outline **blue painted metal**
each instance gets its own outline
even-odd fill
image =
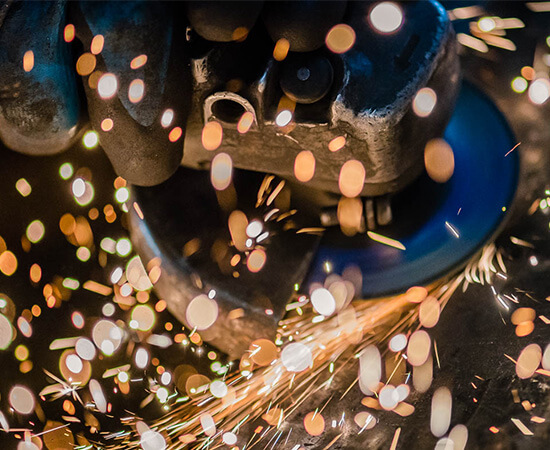
[[[451,179],[445,184],[438,184],[423,176],[415,185],[393,198],[394,224],[375,230],[384,235],[399,240],[406,248],[405,252],[373,241],[364,236],[335,244],[330,233],[324,237],[308,277],[309,282],[322,281],[325,277],[325,262],[330,262],[333,272],[340,273],[348,266],[355,265],[361,269],[363,276],[363,297],[370,298],[400,292],[414,285],[424,285],[439,278],[462,265],[491,238],[503,220],[514,196],[518,180],[519,160],[517,152],[506,154],[515,144],[514,137],[503,116],[486,96],[469,84],[464,83],[453,115],[444,136],[453,149],[455,158],[455,170]],[[446,222],[459,232],[459,239],[453,234]]]

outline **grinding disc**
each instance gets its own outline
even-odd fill
[[[393,221],[391,225],[377,229],[377,233],[399,241],[406,249],[401,250],[373,241],[364,235],[343,239],[337,230],[328,231],[323,238],[310,272],[309,281],[322,281],[326,276],[327,261],[334,272],[341,273],[347,266],[358,265],[363,277],[363,298],[371,298],[401,292],[415,285],[425,285],[440,278],[461,267],[491,238],[502,224],[515,194],[519,170],[518,152],[509,152],[516,143],[512,133],[504,118],[488,97],[470,84],[464,83],[454,112],[444,136],[454,150],[455,170],[448,183],[438,184],[424,176],[403,192],[392,199]]]

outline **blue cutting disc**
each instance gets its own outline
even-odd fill
[[[402,242],[406,249],[400,250],[373,241],[365,235],[344,239],[337,236],[337,231],[328,232],[323,238],[307,281],[324,281],[327,266],[335,273],[340,273],[350,265],[358,266],[363,276],[363,297],[370,298],[401,292],[415,285],[426,285],[461,267],[493,236],[504,219],[516,191],[519,169],[519,160],[516,150],[505,156],[515,144],[514,137],[503,116],[487,96],[470,84],[463,83],[454,113],[443,136],[454,150],[455,168],[453,176],[447,183],[437,184],[424,175],[409,188],[392,199],[393,222],[390,226],[378,228],[375,232]]]

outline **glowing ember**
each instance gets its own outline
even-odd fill
[[[528,83],[526,79],[522,77],[519,76],[514,78],[511,83],[511,86],[514,92],[518,93],[522,93],[526,91],[528,87]]]
[[[241,211],[235,209],[230,215],[228,219],[228,226],[234,246],[240,251],[244,251],[247,250],[246,242],[248,238],[246,231],[248,224],[248,220],[245,214]]]
[[[96,58],[93,54],[89,53],[83,53],[78,59],[76,63],[76,70],[79,75],[83,76],[87,76],[91,74],[94,70],[97,62]]]
[[[319,288],[314,290],[311,294],[311,301],[312,305],[316,312],[325,316],[330,316],[335,312],[336,308],[336,303],[334,298],[330,291],[324,288]]]
[[[419,286],[416,286],[409,288],[406,293],[407,300],[413,303],[420,303],[425,300],[428,295],[428,291],[425,287]]]
[[[388,34],[397,31],[401,26],[403,22],[403,13],[399,5],[392,2],[380,2],[371,10],[368,18],[370,23],[374,29],[381,33]]]
[[[420,366],[426,362],[430,354],[431,340],[427,332],[423,330],[417,330],[410,336],[408,345],[407,350],[407,355],[408,361],[411,365],[416,366]]]
[[[366,395],[370,395],[377,390],[381,379],[382,371],[382,365],[380,352],[375,345],[369,345],[364,349],[359,358],[359,385],[362,392]]]
[[[150,290],[153,286],[151,282],[144,266],[139,256],[136,256],[130,259],[126,267],[126,277],[129,283],[135,290],[140,291]]]
[[[131,253],[132,249],[131,241],[127,238],[122,238],[117,241],[116,240],[116,244],[115,248],[118,255],[123,256],[121,257],[127,256]]]
[[[171,142],[175,142],[180,139],[183,133],[183,130],[180,128],[182,127],[174,127],[170,132],[168,137],[170,141]]]
[[[316,159],[311,151],[301,151],[295,158],[294,168],[294,172],[295,176],[299,181],[304,182],[308,182],[313,178],[315,171]]]
[[[435,297],[429,296],[421,303],[419,310],[419,320],[422,326],[426,328],[431,328],[435,326],[439,320],[440,314],[440,305],[438,301]]]
[[[29,72],[33,69],[34,65],[34,55],[33,51],[29,50],[30,51],[25,52],[23,59],[23,68],[25,72]]]
[[[146,55],[144,54],[143,54],[138,56],[133,59],[132,60],[130,64],[131,69],[137,69],[145,65],[148,59]]]
[[[353,236],[362,230],[363,226],[363,202],[358,198],[351,198],[343,197],[338,201],[337,214],[338,222],[343,233],[348,236]]]
[[[237,125],[237,129],[239,133],[244,134],[248,132],[254,122],[254,115],[249,111],[245,111],[239,120]]]
[[[225,432],[222,437],[222,441],[227,445],[233,445],[237,443],[237,437],[234,433],[230,432]]]
[[[75,200],[79,205],[84,206],[88,205],[93,200],[95,191],[91,183],[80,178],[73,180],[72,189]],[[79,232],[79,228],[78,226],[74,232]]]
[[[285,59],[287,55],[290,48],[290,44],[288,40],[284,38],[280,38],[276,43],[273,52],[273,58],[278,61],[281,61]]]
[[[356,36],[355,32],[352,27],[346,24],[338,24],[333,27],[327,34],[325,40],[326,45],[328,49],[335,53],[339,54],[344,53],[350,50],[353,46],[356,40]]]
[[[67,24],[64,29],[64,41],[68,43],[73,41],[75,36],[75,28],[73,24]]]
[[[369,238],[375,241],[380,243],[394,248],[400,250],[406,250],[405,246],[400,242],[398,241],[371,231],[367,231],[367,234]]]
[[[515,332],[518,337],[523,337],[528,335],[533,332],[535,326],[533,321],[527,321],[521,323],[517,325]]]
[[[542,350],[538,344],[530,344],[523,349],[518,358],[516,364],[516,373],[520,379],[525,379],[530,378],[535,372],[538,368],[541,362],[542,356]]]
[[[277,115],[275,121],[276,125],[280,127],[284,127],[288,125],[289,125],[292,120],[292,112],[286,109],[282,109]]]
[[[85,323],[84,318],[81,313],[77,312],[74,312],[72,315],[71,319],[73,324],[76,328],[81,329],[83,328]]]
[[[130,84],[128,90],[128,97],[131,103],[136,103],[140,102],[143,98],[145,93],[145,85],[143,80],[139,79],[134,79]]]
[[[529,66],[523,66],[520,72],[522,77],[523,77],[527,80],[529,80],[531,81],[535,79],[536,75],[536,73],[533,67]]]
[[[171,109],[166,109],[163,113],[161,117],[161,125],[163,128],[167,128],[171,125],[174,118],[174,111]]]
[[[120,203],[124,203],[129,200],[130,194],[130,193],[127,187],[119,187],[115,192],[115,199]]]
[[[32,328],[29,322],[25,317],[21,316],[20,316],[17,321],[17,325],[19,329],[23,335],[24,336],[28,338],[32,335]]]
[[[528,96],[532,103],[539,105],[544,104],[550,97],[550,81],[546,78],[539,78],[532,82],[528,90]]]
[[[447,182],[453,175],[455,166],[454,155],[452,148],[444,139],[437,138],[429,141],[426,145],[424,153],[424,159],[426,170],[431,179],[439,183]]]
[[[91,379],[89,385],[90,392],[98,410],[104,414],[107,410],[107,402],[100,384],[96,379]]]
[[[444,387],[439,387],[434,393],[432,399],[431,413],[430,428],[433,435],[437,437],[443,436],[447,431],[450,424],[452,408],[452,395],[448,388]]]
[[[312,436],[320,436],[324,432],[325,428],[325,421],[323,417],[320,413],[315,411],[316,412],[311,412],[306,415],[304,419],[304,427],[307,433],[308,433]]]
[[[231,184],[233,169],[233,163],[231,158],[228,154],[224,153],[218,153],[213,159],[211,165],[211,182],[215,189],[221,191],[225,190]]]
[[[149,362],[149,355],[146,349],[142,348],[140,348],[136,351],[135,358],[135,362],[137,367],[141,369],[142,369],[146,368]]]
[[[301,372],[313,366],[313,359],[311,351],[306,345],[299,343],[288,343],[283,349],[281,353],[281,361],[284,367],[290,372]]]
[[[375,417],[369,413],[364,411],[357,414],[356,414],[354,418],[354,422],[362,429],[366,430],[371,429],[376,425],[377,421]]]
[[[0,270],[4,275],[9,276],[13,275],[17,269],[18,264],[17,259],[11,251],[7,250],[0,254]]]
[[[21,179],[18,179],[15,185],[17,191],[24,197],[26,197],[31,194],[32,190],[32,188],[28,181],[24,178],[19,178]]]
[[[137,305],[132,311],[131,320],[136,322],[136,326],[132,327],[141,331],[147,331],[153,328],[155,321],[155,314],[152,308],[148,305]]]
[[[250,222],[246,228],[246,232],[247,236],[254,239],[258,237],[262,232],[263,231],[263,227],[262,223],[258,220],[254,220]]]
[[[485,42],[472,36],[468,34],[462,33],[457,33],[457,41],[462,45],[473,49],[482,53],[486,53],[490,50]]]
[[[86,148],[89,149],[95,148],[98,145],[99,141],[99,137],[96,131],[89,131],[84,134],[83,139],[83,143]]]
[[[278,353],[278,349],[272,341],[265,339],[258,339],[252,343],[249,351],[251,360],[258,366],[267,366],[271,364],[277,357]]]
[[[357,160],[348,160],[341,168],[339,176],[339,188],[342,194],[347,197],[355,197],[359,195],[363,189],[365,180],[365,169],[362,163]]]
[[[210,121],[204,125],[202,132],[202,144],[205,149],[211,151],[215,150],[221,145],[223,137],[223,131],[222,127],[220,123],[216,121]]]
[[[494,19],[491,17],[483,17],[478,20],[477,24],[479,29],[484,32],[489,32],[493,31],[496,27],[496,23]]]
[[[217,318],[218,314],[218,306],[216,301],[210,299],[207,295],[201,294],[193,299],[189,304],[186,311],[186,319],[191,328],[196,328],[198,331],[207,329],[213,325]]]
[[[96,35],[92,40],[90,49],[91,53],[95,55],[99,54],[103,50],[104,42],[104,37],[101,35]]]
[[[464,450],[466,446],[468,438],[468,430],[466,426],[461,424],[458,424],[453,427],[449,434],[449,438],[453,444],[453,450]]]
[[[28,388],[21,386],[15,386],[10,390],[9,397],[9,401],[10,405],[17,413],[25,415],[31,414],[34,409],[35,405],[35,399],[33,394]]]
[[[115,75],[111,73],[107,73],[102,75],[98,82],[97,86],[97,90],[99,95],[102,99],[109,99],[113,97],[116,93],[118,89],[118,81]]]
[[[254,249],[249,255],[247,259],[247,267],[250,272],[255,273],[259,272],[264,266],[266,262],[266,252],[262,249]]]
[[[149,429],[142,433],[140,440],[140,444],[143,450],[162,450],[166,449],[166,443],[162,435],[155,431]]]
[[[60,177],[65,180],[70,179],[68,178],[72,177],[74,171],[72,165],[69,163],[65,163],[60,166],[59,171]]]
[[[392,337],[389,343],[389,347],[391,351],[395,352],[399,352],[405,349],[408,341],[406,336],[403,334],[399,334]]]
[[[403,402],[408,396],[410,394],[410,390],[409,385],[405,384],[401,384],[395,388],[396,394],[397,397],[399,402]]]
[[[94,359],[96,355],[96,348],[90,340],[86,338],[79,338],[75,345],[75,350],[78,356],[84,360],[90,361]]]
[[[517,308],[511,316],[511,324],[518,325],[523,322],[528,321],[533,321],[536,316],[535,310],[531,308],[524,307],[522,308]]]
[[[226,396],[228,391],[228,387],[227,386],[223,381],[219,380],[214,380],[210,385],[210,391],[213,396],[217,398],[222,398]]]
[[[29,273],[30,278],[33,283],[38,283],[41,279],[42,275],[42,271],[40,266],[36,263],[31,266]]]
[[[112,119],[108,118],[102,120],[101,125],[100,123],[101,129],[105,132],[106,132],[110,131],[113,127],[114,124]]]
[[[0,313],[0,350],[4,350],[8,348],[12,342],[15,336],[14,333],[14,329],[11,323],[8,318],[4,315]]]
[[[215,423],[211,415],[207,413],[200,415],[200,421],[202,428],[202,429],[206,436],[213,436],[216,432],[216,428]]]
[[[104,354],[109,355],[113,354],[119,347],[122,341],[122,331],[110,320],[103,319],[96,323],[92,331],[92,339],[95,344]]]
[[[72,373],[77,374],[81,372],[83,368],[83,364],[81,359],[76,355],[74,354],[70,354],[72,355],[68,355],[65,362],[67,367]]]
[[[420,117],[428,117],[432,112],[436,105],[437,100],[437,96],[434,90],[430,88],[426,87],[421,89],[420,89],[414,97],[412,106],[414,113]]]
[[[331,152],[335,152],[338,151],[344,147],[346,143],[346,138],[343,136],[338,136],[330,141],[328,145],[328,147]]]
[[[379,402],[383,409],[392,410],[396,407],[399,402],[399,394],[396,390],[394,386],[390,385],[385,385],[380,391],[378,395]]]
[[[44,236],[45,232],[45,228],[43,223],[39,220],[33,220],[28,226],[26,230],[26,235],[31,243],[38,243]]]

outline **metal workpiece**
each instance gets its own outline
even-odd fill
[[[53,2],[3,2],[0,19],[0,137],[6,146],[19,152],[32,155],[44,155],[58,153],[72,145],[77,137],[81,121],[80,103],[75,72],[66,69],[72,65],[72,56],[70,48],[63,40],[63,31],[66,21],[67,4],[63,0]]]
[[[246,171],[235,171],[233,184],[225,193],[233,192],[236,209],[245,213],[250,220],[260,220],[269,236],[261,244],[266,256],[265,264],[260,272],[253,273],[240,263],[236,268],[231,263],[235,255],[245,261],[245,252],[239,252],[232,243],[228,227],[229,212],[220,207],[223,198],[212,189],[208,172],[180,168],[172,178],[163,184],[149,188],[132,187],[133,200],[139,204],[143,217],[132,211],[130,217],[130,230],[132,238],[145,264],[156,258],[162,272],[154,290],[165,300],[171,313],[191,329],[195,328],[188,320],[188,306],[193,299],[201,295],[210,296],[217,305],[217,320],[210,328],[200,331],[202,338],[233,358],[239,358],[254,340],[261,338],[274,339],[278,322],[285,315],[287,302],[295,293],[296,286],[301,284],[307,273],[320,237],[315,235],[296,233],[300,226],[313,224],[312,218],[299,214],[292,216],[292,225],[287,221],[263,221],[263,214],[276,207],[288,213],[290,204],[283,205],[276,201],[267,209],[255,208],[257,192],[264,178],[262,174]]]
[[[102,146],[118,174],[133,184],[146,186],[159,184],[169,178],[178,168],[183,150],[180,137],[168,134],[179,127],[179,135],[184,133],[190,98],[190,76],[186,56],[184,26],[178,26],[174,23],[171,5],[159,2],[80,2],[75,8],[76,27],[85,48],[91,48],[93,36],[102,35],[105,41],[100,54],[96,55],[96,71],[112,74],[116,89],[111,93],[102,91],[101,83],[93,82],[88,75],[82,76],[92,128],[98,131]],[[131,67],[132,59],[145,55],[147,63]],[[132,94],[131,87],[136,82],[142,84],[136,94]],[[111,120],[111,127],[105,127],[102,123],[106,118]]]
[[[436,2],[406,2],[403,6],[405,20],[401,28],[392,35],[382,35],[366,23],[368,8],[364,3],[350,3],[350,24],[356,32],[357,40],[354,48],[342,55],[345,73],[343,86],[333,103],[331,125],[350,137],[351,155],[364,163],[366,174],[364,195],[375,196],[399,191],[408,185],[423,171],[424,165],[423,157],[425,144],[432,138],[440,137],[453,111],[460,87],[460,69],[454,32],[446,17],[446,11]],[[418,92],[424,88],[432,89],[435,94],[435,107],[425,116],[414,110],[413,103]]]
[[[190,168],[207,169],[215,153],[204,150],[201,139],[204,124],[216,119],[223,127],[223,147],[237,168],[275,174],[289,180],[295,179],[294,160],[299,151],[312,151],[316,162],[315,175],[304,186],[340,195],[338,180],[343,163],[353,158],[365,167],[364,197],[396,193],[410,184],[423,171],[423,150],[427,141],[441,134],[450,116],[460,81],[454,36],[444,9],[434,1],[403,3],[403,23],[391,33],[379,30],[367,19],[376,2],[192,2],[184,4],[167,2],[82,2],[12,3],[0,28],[1,55],[0,136],[10,148],[33,154],[56,153],[73,143],[85,108],[80,107],[81,94],[74,71],[75,62],[82,79],[90,122],[117,173],[133,184],[147,186],[162,183],[174,173],[180,162]],[[345,52],[325,45],[326,32],[334,26],[347,27],[354,40]],[[428,115],[421,117],[413,111],[413,102],[419,90],[428,86],[436,97]],[[237,131],[237,123],[244,112],[251,112],[254,123],[247,134]],[[274,57],[274,47],[278,47],[283,35],[288,42],[288,55]],[[343,136],[347,144],[338,151],[327,150],[330,140]],[[293,116],[283,123],[276,118],[284,108]],[[65,25],[74,25],[71,37],[64,40]],[[37,27],[44,30],[45,37],[31,31]],[[164,112],[171,111],[170,121],[164,120]]]
[[[356,41],[352,49],[340,55],[325,48],[305,54],[289,52],[288,61],[277,62],[272,56],[272,43],[265,44],[264,30],[254,30],[243,43],[232,43],[223,48],[217,46],[191,60],[193,76],[193,99],[184,146],[183,165],[194,168],[207,168],[215,153],[206,151],[202,146],[201,133],[206,122],[217,119],[224,127],[223,150],[231,156],[235,167],[275,174],[287,179],[294,179],[294,159],[303,150],[311,151],[316,159],[315,175],[305,186],[336,194],[340,193],[338,183],[341,166],[350,159],[357,159],[364,165],[366,173],[362,196],[375,196],[398,192],[411,183],[423,171],[423,153],[425,145],[430,139],[440,136],[451,115],[460,84],[460,73],[454,33],[443,8],[435,2],[407,2],[402,5],[406,19],[400,29],[390,34],[379,33],[366,21],[371,2],[351,2],[345,18],[355,31]],[[413,112],[413,102],[417,93],[426,86],[435,94],[434,105],[425,117]],[[242,134],[236,129],[237,122],[249,106],[253,107],[255,122],[248,133]],[[324,83],[328,86],[316,93],[300,92],[300,77],[307,88],[308,79],[318,79],[317,88]],[[205,104],[221,93],[234,89],[234,98],[221,101],[217,108],[205,108]],[[332,153],[328,148],[329,141],[343,135],[347,144],[340,150]],[[292,123],[277,124],[277,115],[284,108],[292,110]],[[296,73],[290,89],[288,81],[293,69]],[[292,90],[296,91],[294,105],[284,94],[293,97]],[[325,75],[313,71],[326,71]]]

